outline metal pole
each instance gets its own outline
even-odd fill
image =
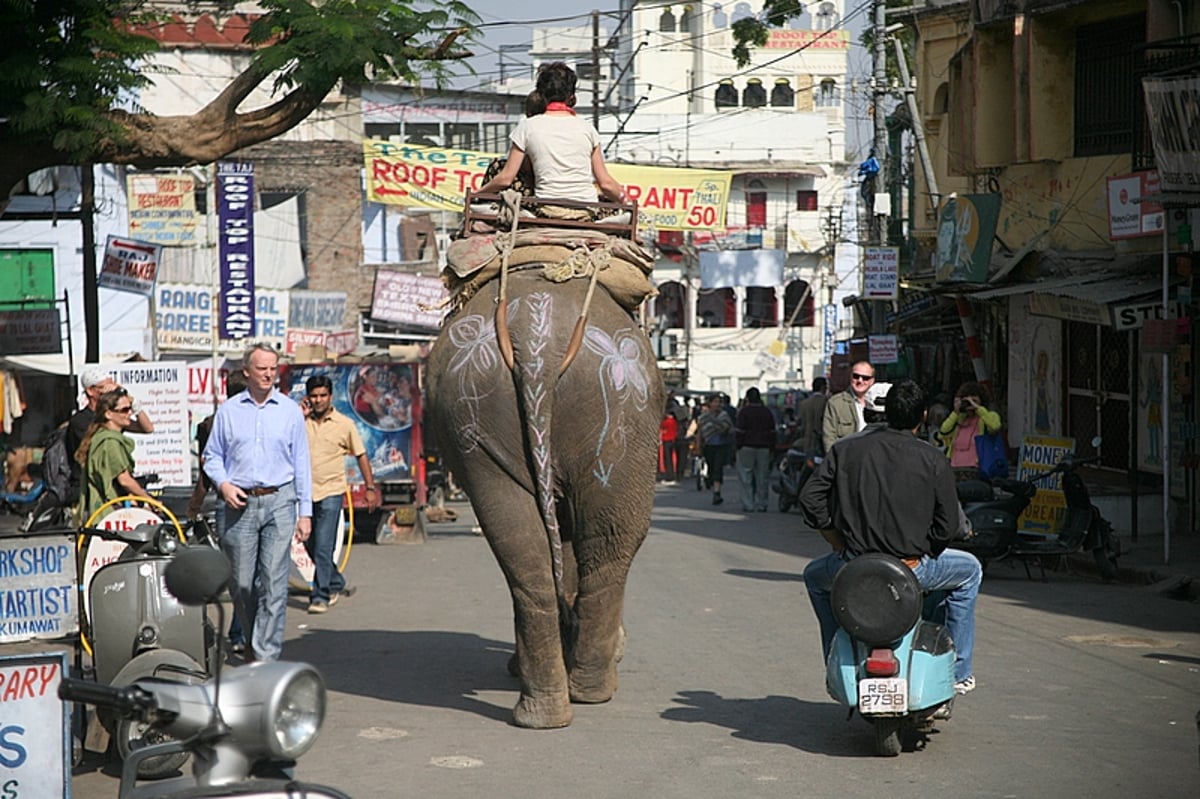
[[[601,53],[599,37],[599,10],[592,10],[592,54],[593,62],[592,87],[593,125],[598,131],[600,112],[600,101],[599,78],[601,58]]]
[[[82,264],[83,270],[85,338],[86,350],[85,363],[98,363],[100,359],[98,285],[95,233],[95,190],[93,164],[87,163],[80,167],[81,201]]]
[[[219,405],[219,381],[220,267],[217,240],[216,222],[217,218],[217,167],[215,162],[209,165],[209,182],[206,194],[207,213],[206,218],[206,246],[209,250],[212,269],[212,294],[210,306],[211,322],[211,376],[213,407],[214,413]]]
[[[889,160],[887,156],[887,139],[886,122],[884,114],[884,99],[887,88],[886,61],[886,37],[885,4],[884,0],[875,0],[873,31],[873,104],[874,154],[880,165],[880,171],[876,179],[876,188],[882,183],[886,185],[889,166]],[[886,244],[886,223],[876,214],[871,224],[878,224],[879,235],[877,243]]]
[[[915,92],[901,41],[896,37],[892,37],[896,56],[903,85],[903,90],[912,121],[913,134],[917,144],[918,151],[929,192],[935,202],[940,194],[930,155],[924,133],[923,125],[915,97]]]
[[[1162,494],[1163,528],[1164,535],[1163,546],[1163,564],[1170,564],[1170,542],[1171,532],[1170,509],[1170,435],[1169,431],[1170,399],[1170,357],[1168,352],[1162,356],[1161,375],[1161,416]],[[1162,233],[1162,301],[1165,318],[1170,318],[1169,292],[1170,268],[1168,224],[1164,223]]]

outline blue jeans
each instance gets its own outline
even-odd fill
[[[945,591],[946,627],[956,647],[955,681],[960,682],[973,675],[973,651],[975,635],[975,607],[982,578],[982,568],[978,560],[969,553],[954,549],[946,549],[937,557],[923,556],[914,571],[920,585],[926,591]],[[819,623],[824,658],[827,659],[838,625],[833,613],[830,592],[835,574],[846,563],[841,554],[832,552],[813,561],[804,569],[804,578],[812,607]]]
[[[340,593],[345,587],[345,580],[333,560],[344,500],[344,494],[337,494],[313,502],[312,528],[310,537],[305,543],[306,550],[314,563],[314,572],[310,602],[328,602],[331,595]]]
[[[231,644],[245,643],[244,632],[240,613],[238,608],[241,603],[239,597],[235,597],[228,633],[229,640]],[[216,537],[219,544],[223,541],[225,530],[225,503],[218,498],[218,502],[215,512]],[[225,547],[221,544],[223,551]]]
[[[743,447],[737,450],[736,459],[741,485],[740,494],[742,509],[748,512],[753,510],[764,511],[768,510],[769,494],[769,478],[771,449],[764,447]]]
[[[257,660],[279,660],[285,633],[290,563],[290,546],[297,518],[295,487],[289,483],[274,493],[261,497],[247,496],[247,506],[240,510],[225,507],[226,529],[221,539],[222,548],[230,558],[241,605],[247,611],[242,623],[250,635],[250,645]]]

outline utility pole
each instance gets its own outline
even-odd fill
[[[592,85],[593,126],[598,130],[599,126],[600,108],[601,101],[600,97],[599,82],[601,59],[601,51],[599,33],[599,10],[592,10],[592,58],[593,62]]]
[[[874,0],[873,45],[873,102],[874,154],[880,165],[880,169],[876,186],[885,185],[889,171],[889,160],[887,156],[887,136],[884,101],[887,92],[886,47],[887,32],[886,27],[885,0]],[[871,221],[873,226],[878,224],[878,244],[886,244],[886,225],[878,213]]]
[[[83,296],[85,328],[85,363],[97,363],[100,358],[100,337],[97,262],[95,231],[95,197],[94,166],[90,162],[82,165],[80,174],[81,196],[81,207],[80,212],[82,240]]]

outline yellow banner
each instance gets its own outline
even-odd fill
[[[364,140],[364,153],[368,201],[461,212],[466,190],[481,187],[488,163],[499,154],[369,140]],[[639,205],[639,226],[676,230],[723,230],[732,173],[723,171],[681,168],[610,164],[609,169],[614,178],[624,185],[628,194]]]

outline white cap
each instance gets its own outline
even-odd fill
[[[85,389],[93,387],[112,379],[110,372],[104,367],[97,365],[86,366],[81,372],[79,379],[81,387]]]
[[[880,412],[884,412],[886,396],[892,387],[891,383],[881,382],[876,382],[866,391],[864,409]]]

